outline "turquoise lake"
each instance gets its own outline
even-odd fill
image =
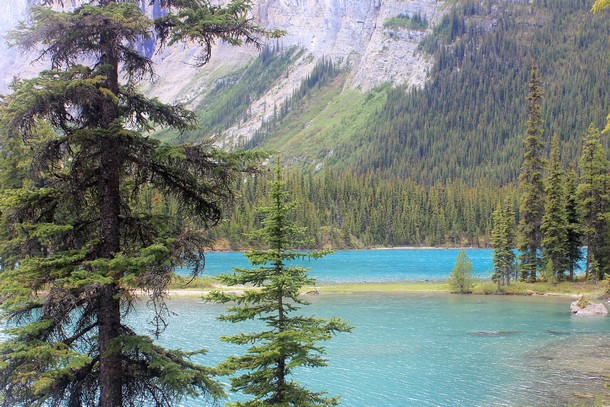
[[[609,394],[602,378],[610,372],[610,318],[577,318],[569,313],[570,298],[534,297],[468,296],[444,294],[362,294],[310,297],[312,305],[304,309],[305,313],[328,317],[334,315],[350,322],[355,327],[352,334],[341,334],[326,343],[328,367],[300,371],[296,378],[313,389],[341,395],[342,406],[560,406],[573,402],[579,405],[593,405],[596,396]],[[322,261],[311,262],[312,274],[322,282],[433,280],[446,279],[455,261],[457,250],[381,250],[375,251],[338,252]],[[223,306],[203,302],[197,299],[173,299],[169,307],[177,314],[171,317],[169,327],[158,341],[165,346],[190,350],[206,348],[209,354],[195,359],[204,365],[214,365],[229,355],[243,353],[245,348],[219,342],[219,336],[257,329],[257,323],[233,324],[215,319],[224,311]],[[240,253],[213,253],[208,256],[207,275],[229,270],[233,266],[247,266]],[[491,267],[491,250],[472,250],[467,252],[478,273],[483,276]],[[144,333],[151,314],[142,300],[130,318],[134,326]],[[185,400],[181,406],[198,406],[215,405],[205,400]],[[230,395],[231,400],[244,399],[239,395]]]
[[[311,267],[310,275],[322,283],[373,282],[444,280],[447,278],[457,258],[458,249],[386,249],[384,250],[355,250],[339,251],[317,260],[300,262],[307,267]],[[211,252],[206,255],[206,267],[203,275],[212,276],[231,271],[232,267],[249,267],[249,263],[241,252]],[[489,249],[466,249],[466,253],[471,260],[477,276],[488,279],[491,274],[493,265],[492,258],[493,251]],[[188,274],[188,270],[182,269],[177,272],[184,275]]]

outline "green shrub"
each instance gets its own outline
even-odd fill
[[[464,250],[459,251],[456,262],[448,280],[452,292],[465,294],[466,293],[471,293],[477,281],[473,274],[474,274],[474,269],[471,261]]]
[[[581,295],[577,302],[578,307],[582,309],[586,308],[589,304],[589,300],[587,299],[585,295]]]
[[[428,21],[426,17],[422,17],[421,14],[416,14],[411,16],[404,14],[399,15],[388,19],[383,23],[383,27],[391,29],[394,28],[401,28],[415,30],[423,30],[427,29],[429,25]]]

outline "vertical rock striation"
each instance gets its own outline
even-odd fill
[[[296,46],[307,51],[267,94],[252,103],[250,120],[226,131],[228,144],[251,137],[270,113],[269,106],[280,106],[310,73],[318,59],[324,56],[349,69],[348,86],[366,91],[383,83],[404,84],[419,87],[424,84],[432,61],[416,47],[428,30],[412,30],[398,27],[387,28],[383,25],[391,17],[420,15],[431,22],[438,21],[443,13],[443,2],[436,0],[254,0],[252,15],[263,27],[286,30],[286,35],[278,41],[285,48]],[[201,69],[189,64],[197,50],[191,47],[178,46],[158,51],[153,41],[145,41],[140,48],[142,53],[153,58],[158,76],[156,80],[145,86],[145,92],[166,102],[185,104],[188,108],[195,108],[201,103],[206,91],[212,87],[218,79],[228,75],[251,60],[258,51],[252,47],[234,47],[221,43],[215,45],[210,63]],[[0,93],[5,93],[14,76],[30,77],[49,66],[43,62],[31,62],[31,58],[14,49],[10,49],[2,42],[0,49]],[[4,34],[25,18],[26,8],[38,0],[3,0],[0,4],[0,34]],[[156,3],[150,7],[148,0],[138,0],[141,7],[152,17],[160,16],[164,10]],[[74,7],[84,0],[68,0],[65,7]]]

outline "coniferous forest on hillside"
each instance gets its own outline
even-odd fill
[[[287,173],[287,182],[293,198],[300,202],[299,219],[313,232],[316,244],[337,247],[420,245],[463,245],[488,246],[491,240],[492,213],[498,202],[509,200],[518,218],[518,178],[523,161],[528,82],[531,66],[537,64],[542,80],[543,147],[548,157],[552,135],[558,134],[561,166],[578,165],[583,139],[590,124],[603,129],[610,102],[610,61],[602,50],[609,49],[610,31],[605,14],[590,14],[590,1],[487,2],[460,1],[421,43],[420,48],[429,53],[434,62],[428,83],[421,89],[385,86],[359,96],[350,91],[349,98],[359,100],[337,123],[331,123],[314,135],[306,127],[316,127],[311,115],[320,100],[324,101],[326,111],[343,109],[340,92],[348,72],[338,70],[328,61],[322,61],[292,97],[276,108],[277,112],[244,147],[278,150],[294,168]],[[261,179],[250,179],[241,186],[242,201],[223,225],[212,233],[214,238],[229,241],[228,247],[237,248],[257,244],[246,236],[257,226],[256,214],[252,209],[259,204],[267,192]],[[277,49],[275,59],[267,53],[253,65],[256,70],[261,62],[274,66],[287,58]],[[606,148],[609,140],[606,135],[601,141]]]

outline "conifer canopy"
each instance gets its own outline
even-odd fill
[[[136,334],[123,318],[131,311],[136,290],[147,291],[154,314],[151,331],[158,336],[165,328],[168,311],[164,298],[174,267],[189,266],[195,276],[202,269],[206,235],[200,225],[210,226],[219,221],[223,205],[233,198],[233,184],[244,171],[254,171],[262,155],[255,153],[224,153],[205,143],[194,145],[166,145],[147,137],[145,132],[160,126],[182,130],[194,127],[193,115],[182,107],[167,105],[138,92],[138,82],[154,75],[153,62],[137,50],[138,41],[154,35],[159,47],[179,41],[191,41],[203,46],[199,62],[207,62],[213,42],[221,39],[237,45],[271,35],[247,19],[250,3],[237,0],[220,7],[198,0],[164,0],[165,15],[154,21],[144,14],[134,1],[103,0],[87,2],[68,11],[57,11],[49,6],[63,1],[47,1],[31,8],[29,22],[20,24],[10,37],[11,43],[50,63],[50,69],[32,79],[15,81],[12,93],[4,98],[1,108],[2,177],[14,180],[1,186],[0,296],[4,319],[10,323],[10,339],[0,345],[0,382],[3,406],[92,406],[111,407],[142,404],[168,407],[185,395],[205,394],[216,398],[224,395],[221,388],[211,377],[212,370],[192,363],[185,352],[161,348],[148,337]],[[172,196],[183,211],[197,216],[177,219],[154,209],[147,195]]]

